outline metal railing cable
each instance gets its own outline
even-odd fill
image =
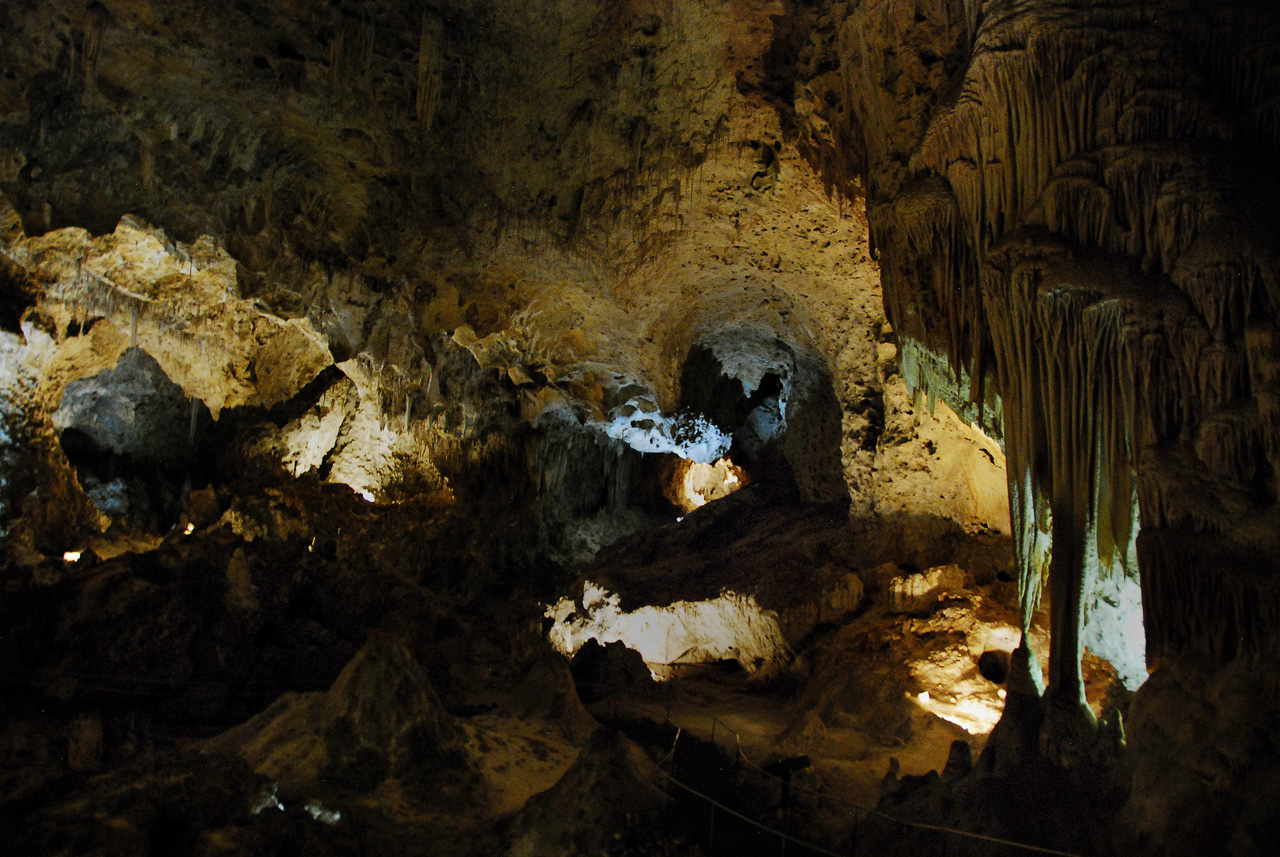
[[[826,849],[806,841],[802,840],[750,818],[692,787],[659,768],[658,773],[667,781],[735,818],[771,835],[779,837],[783,841],[793,843],[813,852],[831,857],[845,857],[847,856]]]
[[[264,684],[261,690],[253,690],[257,682],[230,683],[235,689],[226,688],[227,683],[216,680],[175,681],[160,677],[127,677],[95,673],[32,669],[0,674],[0,684],[42,685],[35,677],[44,673],[81,680],[80,687],[84,690],[134,696],[163,697],[180,695],[201,689],[218,689],[228,696],[256,696],[274,689]],[[1053,849],[954,828],[903,819],[879,810],[788,782],[754,762],[743,752],[740,733],[715,715],[703,714],[711,723],[710,743],[716,745],[716,730],[722,729],[734,736],[734,754],[748,767],[767,778],[787,785],[792,792],[808,794],[822,801],[841,805],[903,827],[938,832],[1056,857],[1083,857],[1077,853]],[[833,853],[750,819],[677,780],[659,767],[660,774],[681,788],[715,805],[720,809],[774,835],[823,854]],[[661,715],[670,722],[670,707],[664,712],[632,700],[613,698],[614,717],[619,703],[651,718]],[[659,765],[673,758],[683,730],[677,727],[676,740]],[[82,679],[113,681],[110,685],[87,684]],[[501,679],[483,679],[476,683],[507,684]],[[135,689],[123,686],[130,682],[135,683]],[[154,689],[139,689],[148,685],[153,685]]]
[[[839,804],[902,826],[945,833],[1059,857],[1083,857],[1078,854],[985,835],[959,829],[902,819],[875,808],[869,807],[793,784],[787,783],[792,792],[801,792],[829,802]],[[781,783],[785,782],[782,778],[756,764],[742,752],[740,737],[734,730],[722,721],[718,721],[721,727],[734,734],[737,754],[744,764],[766,777]]]
[[[734,754],[748,767],[767,778],[788,786],[791,791],[810,795],[822,801],[841,805],[900,826],[916,829],[937,832],[1057,857],[1083,857],[1077,853],[1048,848],[945,826],[907,820],[892,815],[876,808],[866,806],[787,782],[777,775],[765,769],[747,757],[742,748],[740,733],[714,715],[704,714],[712,723],[710,743],[715,744],[716,727],[734,735]],[[623,704],[647,714],[653,713],[642,705],[630,700],[622,700]],[[821,851],[818,847],[793,839],[796,843]],[[674,745],[664,760],[673,757],[676,749]],[[692,792],[685,784],[675,781],[683,788]],[[660,770],[664,777],[674,780],[670,775]],[[786,835],[769,828],[765,828],[781,836]],[[750,821],[754,825],[764,828],[758,822]],[[678,730],[676,742],[683,732]]]

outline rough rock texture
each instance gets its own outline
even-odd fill
[[[964,570],[954,565],[929,569],[921,573],[892,579],[889,586],[889,608],[896,613],[917,613],[930,612],[942,597],[963,587],[965,579]]]
[[[191,455],[199,412],[193,408],[177,385],[168,379],[153,358],[141,349],[133,348],[124,353],[113,369],[104,370],[91,378],[70,382],[64,391],[62,401],[52,417],[54,426],[65,435],[71,430],[91,451],[129,456],[141,460],[163,461]]]
[[[580,758],[553,788],[535,797],[510,823],[507,834],[510,841],[507,853],[513,857],[530,857],[541,854],[586,855],[624,853],[616,840],[650,821],[646,819],[664,800],[656,767],[638,746],[619,733],[602,731],[584,749]]]
[[[0,332],[0,378],[4,382],[0,386],[0,531],[7,533],[7,523],[14,516],[18,502],[30,490],[31,484],[28,467],[30,455],[25,412],[30,402],[32,392],[38,382],[35,374],[22,361],[23,340],[10,332]]]
[[[774,5],[636,4],[617,14],[585,0],[557,0],[519,9],[458,2],[427,9],[391,2],[353,9],[317,0],[286,9],[167,11],[120,2],[86,11],[51,3],[12,15],[6,61],[3,186],[20,216],[5,223],[18,273],[44,288],[55,338],[104,318],[217,416],[223,407],[280,403],[333,360],[361,391],[361,441],[328,476],[380,497],[386,472],[413,458],[426,473],[451,443],[471,449],[490,441],[491,403],[459,403],[444,353],[460,345],[515,394],[525,420],[566,409],[593,434],[619,423],[633,399],[644,412],[678,407],[681,369],[694,346],[740,330],[793,355],[793,430],[781,438],[777,455],[808,497],[825,501],[848,495],[859,513],[875,513],[888,483],[875,472],[879,436],[903,399],[886,408],[884,389],[901,389],[879,368],[880,310],[862,216],[826,197],[770,105]],[[563,545],[562,556],[574,559],[636,526],[612,513]],[[290,440],[290,470],[306,470],[327,440]],[[892,502],[928,517],[931,481]],[[977,523],[946,511],[941,530],[972,531]],[[907,416],[898,440],[912,441],[914,419]],[[101,239],[57,226],[89,226]],[[951,431],[941,447],[966,448]]]
[[[424,776],[434,768],[460,767],[462,734],[437,697],[424,671],[400,640],[375,635],[344,668],[327,692],[307,695],[286,694],[259,715],[204,745],[205,753],[239,754],[255,772],[277,784],[284,795],[301,798],[330,781],[358,790],[373,791],[389,777],[411,779]]]
[[[1170,671],[1135,707],[1132,770],[1149,772],[1177,738],[1161,701],[1181,687],[1218,695],[1226,711],[1271,704],[1280,643],[1276,322],[1280,300],[1275,160],[1280,146],[1280,12],[1269,1],[831,0],[441,2],[297,0],[277,4],[30,0],[0,7],[0,505],[3,660],[25,692],[3,726],[32,747],[6,794],[28,799],[69,771],[49,747],[64,743],[78,773],[131,760],[145,742],[139,716],[167,721],[194,699],[203,722],[229,727],[282,691],[322,688],[373,628],[410,629],[445,706],[486,706],[485,677],[530,665],[542,606],[587,567],[608,571],[624,601],[706,600],[742,583],[793,641],[859,607],[852,572],[877,598],[901,572],[958,562],[986,586],[1014,568],[1026,644],[1050,648],[1044,702],[1029,649],[1013,657],[1006,733],[1018,752],[993,751],[989,768],[1096,762],[1094,723],[1084,695],[1086,648],[1108,657],[1129,684]],[[88,462],[66,425],[86,389],[116,374],[121,360],[153,364],[212,420],[193,466],[164,480],[125,480],[115,462]],[[749,471],[762,506],[736,493],[690,515],[679,538],[651,527],[678,514],[663,498],[670,455],[709,464],[726,452]],[[1181,768],[1169,780],[1136,773],[1128,821],[1141,848],[1195,850],[1197,831],[1151,820],[1157,813],[1190,817],[1202,785]],[[1235,755],[1214,789],[1245,789],[1240,818],[1265,814],[1273,760]],[[145,851],[150,830],[181,851],[193,829],[132,814],[120,841],[88,834],[84,846]],[[175,409],[128,446],[150,455],[182,439]],[[182,767],[199,826],[231,824]],[[1051,643],[1032,631],[1044,595],[1052,612]],[[289,836],[271,834],[244,847],[277,853]]]
[[[545,723],[561,733],[567,740],[576,745],[584,744],[599,726],[583,706],[584,695],[577,691],[576,678],[562,656],[547,647],[528,671],[515,698],[501,710],[503,716],[529,723]]]
[[[1274,214],[1261,200],[1275,191],[1277,18],[1272,5],[1241,0],[1202,8],[1180,3],[1085,5],[1036,0],[1006,3],[871,2],[831,4],[792,58],[805,82],[795,118],[834,187],[863,170],[868,177],[868,216],[883,271],[886,311],[911,361],[913,387],[944,398],[1002,438],[1008,458],[1010,505],[1026,616],[1039,600],[1047,576],[1054,616],[1048,729],[1068,740],[1081,692],[1080,657],[1086,639],[1120,661],[1134,642],[1119,614],[1132,611],[1140,577],[1148,662],[1154,665],[1189,651],[1249,660],[1274,658],[1275,492],[1269,397],[1278,282]],[[1090,613],[1111,630],[1089,636]]]
[[[1167,854],[1189,854],[1214,849],[1233,854],[1265,854],[1280,845],[1275,825],[1275,811],[1280,802],[1276,781],[1256,760],[1276,758],[1276,737],[1271,726],[1276,716],[1275,700],[1259,689],[1248,668],[1238,663],[1222,667],[1209,663],[1178,663],[1158,672],[1139,692],[1134,717],[1128,727],[1134,758],[1134,798],[1126,809],[1131,833],[1129,843],[1172,842]]]

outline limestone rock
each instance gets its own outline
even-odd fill
[[[16,505],[31,487],[33,476],[30,466],[33,457],[29,442],[27,425],[31,394],[37,383],[36,374],[25,359],[28,349],[21,338],[7,331],[0,331],[0,533],[5,533],[7,521],[17,512]]]
[[[300,795],[325,783],[334,787],[370,792],[390,776],[406,779],[423,776],[433,767],[457,765],[461,737],[453,718],[445,712],[424,671],[400,640],[375,633],[325,693],[285,694],[263,713],[204,744],[204,752],[238,754],[259,774],[279,783],[282,791]]]
[[[68,729],[67,763],[72,770],[78,772],[94,772],[102,765],[104,749],[103,738],[103,727],[101,717],[95,713],[82,715],[73,720]]]
[[[973,768],[972,753],[969,743],[962,740],[955,740],[951,745],[946,763],[941,775],[944,782],[951,782],[969,774]]]
[[[920,573],[893,579],[890,583],[888,594],[890,610],[897,613],[920,614],[930,612],[946,594],[963,588],[965,580],[965,571],[957,566],[952,565],[932,568]]]
[[[643,823],[644,815],[663,803],[657,769],[641,748],[618,732],[601,730],[573,766],[553,788],[531,799],[525,808],[509,825],[509,857],[533,857],[548,853],[588,856],[604,853],[616,835]]]
[[[632,556],[604,558],[627,610],[737,594],[787,623],[790,639],[857,599],[854,584],[831,578],[888,560],[931,571],[889,582],[890,608],[931,615],[893,624],[923,650],[965,618],[939,563],[954,562],[991,581],[1014,559],[1024,639],[1009,681],[1007,770],[1039,754],[1044,703],[1030,673],[1033,612],[1051,589],[1050,691],[1070,709],[1083,698],[1082,649],[1104,652],[1134,685],[1156,664],[1163,690],[1138,698],[1134,820],[1152,850],[1273,852],[1275,795],[1267,759],[1279,637],[1280,305],[1276,164],[1280,151],[1280,12],[1268,0],[965,0],[476,3],[470,0],[256,3],[5,2],[0,50],[0,491],[3,544],[5,663],[36,655],[48,694],[70,702],[93,690],[78,674],[105,652],[112,676],[186,687],[228,711],[227,676],[256,677],[254,619],[319,605],[298,624],[331,655],[375,626],[392,598],[438,580],[474,595],[532,577],[535,589],[614,543]],[[171,549],[187,537],[112,538],[119,561],[71,560],[98,525],[85,494],[115,518],[177,512],[183,479],[151,484],[115,470],[68,472],[49,420],[61,401],[111,455],[168,456],[189,420],[167,415],[126,443],[106,429],[149,413],[146,402],[99,407],[87,392],[136,347],[224,424],[208,469],[240,495],[200,556]],[[255,763],[302,781],[326,770],[363,788],[417,753],[404,730],[450,743],[404,709],[435,711],[408,658],[373,647],[327,695],[287,698],[242,739]],[[668,533],[634,531],[665,516],[649,455],[691,453],[677,409],[684,399],[734,431],[702,452],[741,449],[765,504],[747,517],[701,509]],[[199,852],[194,822],[154,812],[164,791],[154,778],[126,843],[69,836],[32,845],[45,851]],[[850,659],[895,646],[880,628],[836,648],[817,673],[833,695]],[[1168,672],[1204,656],[1204,674],[1252,665],[1242,687],[1175,681]],[[626,446],[548,442],[550,412]],[[681,390],[692,354],[709,343],[719,355],[716,371]],[[973,655],[1010,642],[1002,637],[952,651],[939,666],[973,673]],[[326,401],[307,388],[328,367],[343,377]],[[292,490],[320,480],[350,486],[321,500]],[[1000,554],[983,572],[961,555]],[[254,853],[308,850],[281,839]],[[275,733],[311,759],[263,743]],[[192,502],[192,524],[221,513]],[[749,507],[746,489],[714,503]],[[354,577],[337,595],[315,582]],[[850,510],[866,538],[847,539]],[[870,679],[847,696],[875,698]]]
[[[512,697],[501,709],[502,715],[526,721],[539,721],[556,729],[571,743],[579,744],[587,741],[599,726],[583,707],[575,681],[575,677],[563,656],[545,646]],[[598,693],[600,689],[588,687],[585,692]]]
[[[836,573],[821,574],[824,579],[835,579],[824,587],[813,601],[790,607],[779,614],[779,623],[789,644],[796,645],[809,633],[822,624],[835,625],[862,605],[865,600],[865,587],[861,578],[857,573],[849,572],[842,574]]]
[[[59,407],[53,414],[53,423],[64,435],[64,443],[72,443],[66,433],[75,433],[77,443],[88,443],[92,451],[125,455],[144,461],[174,460],[193,454],[191,435],[198,419],[208,420],[208,411],[197,401],[195,410],[179,386],[171,381],[153,357],[140,348],[131,348],[124,352],[114,368],[68,384]]]
[[[649,669],[639,652],[629,648],[621,640],[602,645],[591,638],[575,654],[571,664],[572,673],[580,697],[588,703],[604,698],[617,691],[643,690],[654,684]]]

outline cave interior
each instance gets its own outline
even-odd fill
[[[1272,0],[335,0],[5,0],[0,7],[0,821],[8,853],[42,855],[575,855],[862,854],[1269,855],[1280,851],[1280,6]]]

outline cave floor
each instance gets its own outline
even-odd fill
[[[999,713],[1002,689],[977,670],[978,656],[1017,641],[1009,583],[980,582],[957,566],[925,570],[920,578],[951,583],[919,591],[904,605],[900,580],[917,576],[894,563],[868,569],[849,553],[847,518],[739,500],[675,526],[644,533],[670,603],[722,591],[718,570],[733,574],[734,585],[774,605],[758,616],[781,615],[786,637],[778,663],[750,671],[732,658],[671,668],[671,680],[622,687],[584,710],[572,670],[540,633],[545,592],[455,601],[395,563],[405,532],[423,533],[418,511],[388,507],[376,519],[354,498],[316,490],[315,508],[357,504],[340,516],[295,511],[267,518],[278,531],[309,536],[241,539],[236,508],[190,535],[173,534],[147,551],[101,552],[76,563],[10,567],[0,617],[5,628],[40,627],[23,649],[7,649],[6,675],[25,682],[6,706],[0,748],[13,771],[0,778],[0,819],[19,824],[37,852],[147,853],[149,838],[160,835],[268,852],[291,842],[324,848],[314,853],[355,853],[378,836],[393,844],[451,841],[457,854],[490,853],[497,842],[513,842],[512,853],[559,853],[588,828],[601,834],[636,830],[629,803],[608,797],[615,788],[633,793],[636,808],[663,801],[653,766],[666,750],[660,741],[643,742],[648,758],[608,727],[638,725],[670,743],[669,728],[761,767],[808,758],[792,778],[792,808],[809,841],[839,845],[855,819],[848,805],[876,807],[893,759],[899,780],[943,770],[956,740],[980,754],[986,730]],[[350,546],[375,526],[381,555]],[[626,573],[636,589],[652,581],[639,560]],[[439,543],[447,546],[452,518],[438,512]],[[260,811],[276,790],[287,810]],[[1098,670],[1090,692],[1096,702],[1107,675]],[[333,827],[314,813],[343,813]],[[695,577],[687,592],[668,584]],[[777,815],[775,793],[764,804]]]
[[[808,762],[790,778],[796,811],[802,813],[810,840],[831,846],[846,842],[863,809],[880,807],[887,789],[926,781],[931,772],[943,773],[958,741],[969,746],[961,756],[976,762],[1003,708],[1005,689],[979,670],[980,655],[1011,652],[1020,638],[1013,585],[951,564],[922,571],[888,562],[856,572],[866,587],[834,613],[820,594],[859,560],[846,521],[808,509],[771,506],[737,495],[707,514],[612,547],[586,575],[617,586],[623,606],[655,603],[683,613],[680,621],[692,625],[697,615],[680,606],[730,591],[749,592],[776,611],[789,635],[784,666],[750,673],[731,660],[675,666],[649,663],[652,670],[671,675],[665,682],[621,688],[587,708],[598,720],[609,725],[638,721],[678,728],[684,736],[712,742],[731,758],[739,752],[748,765],[765,767],[803,758]],[[1115,671],[1102,659],[1087,653],[1084,664],[1088,702],[1097,716],[1116,679]],[[1033,617],[1031,641],[1036,652],[1048,653],[1048,603]]]
[[[608,722],[639,717],[658,723],[670,723],[684,733],[715,744],[730,754],[740,751],[747,761],[760,767],[790,756],[807,755],[811,767],[796,779],[800,788],[822,793],[821,804],[850,803],[873,809],[881,797],[881,783],[893,758],[898,760],[900,775],[923,775],[944,765],[953,740],[968,741],[975,756],[983,750],[987,734],[971,734],[923,708],[910,715],[910,738],[881,745],[870,740],[861,725],[846,716],[829,725],[821,724],[811,710],[807,712],[783,694],[752,688],[745,680],[683,678],[666,683],[657,694],[622,693],[587,707],[597,718]],[[809,734],[794,734],[796,722],[809,726]]]

